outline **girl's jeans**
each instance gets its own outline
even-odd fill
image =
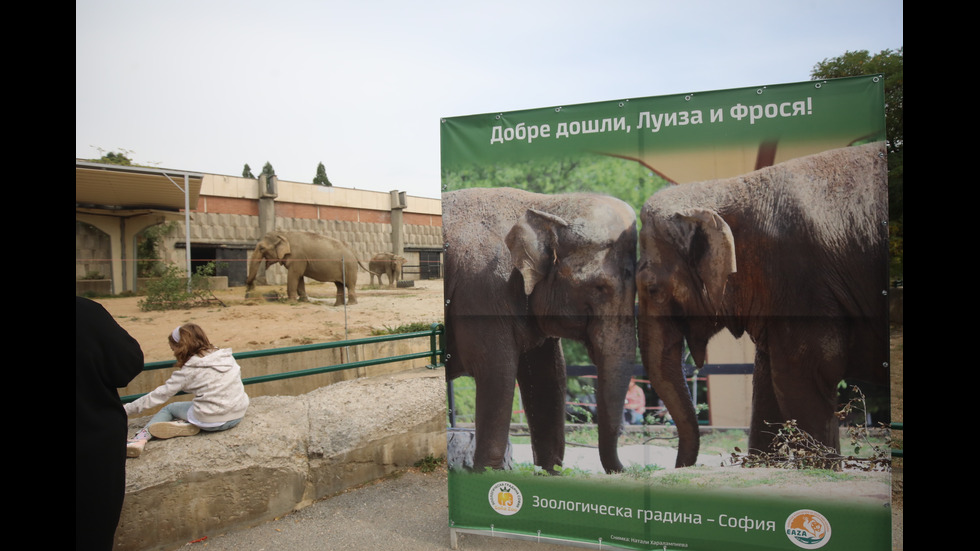
[[[171,402],[159,410],[150,420],[147,426],[160,422],[168,422],[177,419],[186,421],[188,417],[188,412],[192,404],[189,400],[179,402]],[[201,430],[210,432],[227,430],[239,424],[241,418],[228,421],[219,426],[206,428],[201,426]]]

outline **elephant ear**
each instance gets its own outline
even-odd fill
[[[543,279],[557,261],[556,251],[558,244],[557,228],[569,226],[567,222],[557,216],[530,208],[517,222],[507,234],[505,242],[510,252],[513,265],[521,274],[524,280],[525,295],[530,295],[538,282]]]
[[[690,209],[675,214],[672,237],[702,283],[702,291],[708,305],[714,309],[715,314],[720,314],[722,310],[723,298],[729,275],[737,272],[734,238],[730,227],[716,211],[705,209]]]
[[[280,234],[276,236],[275,249],[277,259],[285,259],[290,253],[290,245],[288,239],[283,235]]]

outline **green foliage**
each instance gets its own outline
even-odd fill
[[[208,277],[213,276],[215,269],[214,261],[200,267],[192,274],[189,286],[185,271],[172,264],[165,268],[161,276],[148,283],[145,297],[138,302],[139,308],[143,311],[155,311],[181,309],[209,305],[218,300],[211,291]]]
[[[251,170],[250,166],[246,163],[243,168],[242,175],[242,177],[247,178],[255,178],[255,177]]]
[[[160,257],[160,247],[162,240],[176,228],[176,222],[171,221],[146,228],[138,237],[137,248],[137,277],[161,277],[166,270]]]
[[[101,158],[100,161],[109,164],[128,166],[130,166],[133,164],[131,159],[121,153],[111,152]]]
[[[112,152],[104,153],[105,150],[101,148],[96,148],[102,156],[98,159],[90,159],[90,161],[104,164],[108,164],[124,166],[136,166],[130,157],[132,151],[121,149],[120,152]]]
[[[435,457],[430,454],[417,462],[413,465],[420,470],[420,472],[426,473],[433,472],[445,463],[445,457]]]
[[[665,468],[655,464],[649,465],[642,465],[631,463],[629,466],[625,467],[622,473],[624,477],[640,480],[650,479],[654,473],[665,470]]]
[[[811,72],[812,79],[823,79],[878,74],[884,75],[886,128],[890,152],[900,150],[903,146],[903,47],[894,51],[887,49],[873,55],[866,50],[848,51],[838,57],[826,59],[816,64]]]
[[[518,163],[468,167],[443,173],[443,192],[476,187],[512,187],[545,194],[580,192],[590,192],[601,193],[616,197],[630,204],[638,212],[648,197],[661,188],[667,186],[667,182],[648,169],[633,161],[600,155],[562,159],[541,159]]]
[[[903,116],[903,46],[895,50],[884,50],[872,56],[867,50],[848,51],[838,57],[827,59],[815,65],[810,76],[814,79],[837,78],[881,73],[884,77],[886,132],[888,142],[889,229],[890,275],[894,278],[902,278],[904,269],[903,215],[904,211],[903,196],[904,131]]]
[[[383,329],[372,329],[371,334],[375,336],[398,334],[426,331],[431,330],[432,323],[428,322],[412,322],[414,323],[405,324],[393,328],[386,325],[383,326]]]
[[[333,185],[329,180],[326,174],[324,165],[321,161],[318,165],[315,177],[313,180],[313,184],[318,185],[329,186]]]
[[[475,421],[475,406],[476,386],[475,379],[467,376],[458,378],[453,380],[453,386],[456,415],[457,420],[461,422],[467,423]],[[521,405],[519,392],[515,386],[515,391],[511,409],[512,413],[511,418],[511,423],[522,423],[526,421],[522,413],[516,413],[523,409]]]
[[[273,176],[275,175],[275,171],[271,164],[272,163],[266,162],[264,166],[263,167],[261,174],[263,174],[267,176]]]

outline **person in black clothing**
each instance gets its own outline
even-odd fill
[[[115,531],[119,521],[125,490],[125,476],[127,417],[118,394],[118,388],[125,386],[143,370],[144,356],[138,342],[119,326],[102,306],[90,300],[76,296],[76,545],[76,550],[110,550],[113,545]]]

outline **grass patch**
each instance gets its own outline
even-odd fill
[[[405,324],[395,327],[391,327],[384,325],[382,329],[372,329],[371,334],[375,336],[410,333],[415,332],[430,331],[433,324],[432,322],[412,322],[414,323]]]
[[[414,467],[418,468],[420,472],[427,473],[435,471],[443,465],[446,461],[445,457],[435,457],[430,454],[415,463]]]

